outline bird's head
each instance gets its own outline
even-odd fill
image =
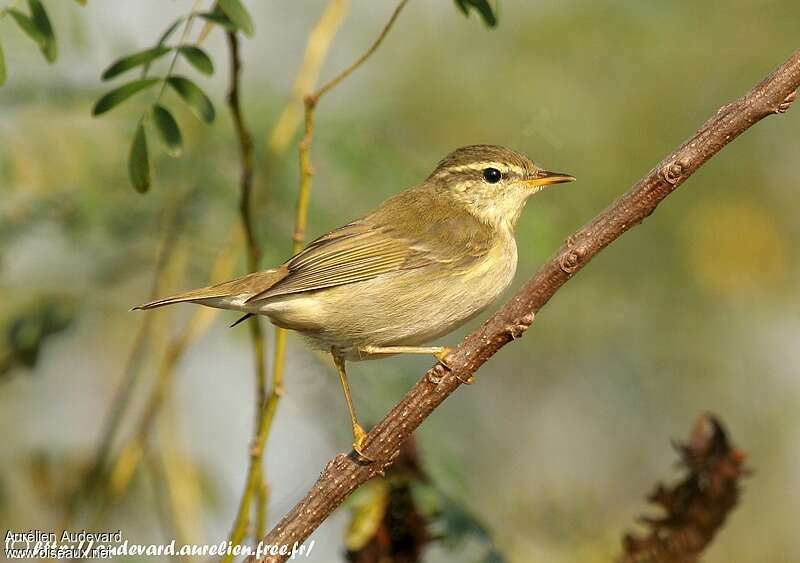
[[[549,185],[576,180],[571,175],[547,171],[537,166],[527,157],[513,150],[493,145],[472,145],[457,149],[442,159],[427,181],[435,185],[438,191],[452,197],[456,203],[464,205],[468,211],[486,223],[512,230],[528,198]]]

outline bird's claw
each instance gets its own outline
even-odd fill
[[[368,463],[372,463],[374,460],[364,453],[363,448],[367,434],[360,425],[356,424],[353,427],[354,441],[352,445],[353,450],[361,460]]]
[[[452,366],[448,362],[447,357],[452,353],[452,349],[448,347],[442,347],[440,350],[434,353],[434,357],[443,365],[449,369],[452,369]]]

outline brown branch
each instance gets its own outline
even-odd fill
[[[248,474],[245,490],[242,495],[230,538],[236,546],[246,537],[249,521],[249,514],[253,498],[256,497],[256,537],[260,537],[265,528],[267,487],[263,475],[263,446],[270,431],[272,418],[267,397],[267,376],[263,335],[260,320],[254,316],[248,322],[256,371],[256,413],[253,442],[258,445],[251,446]],[[228,41],[230,58],[230,84],[227,99],[239,143],[241,164],[239,212],[246,243],[248,270],[252,272],[258,269],[261,254],[254,228],[252,216],[253,148],[252,136],[245,124],[241,107],[240,92],[241,62],[238,37],[236,31],[230,31],[226,33]],[[268,424],[261,423],[266,419]]]
[[[364,449],[366,456],[377,461],[364,465],[341,453],[328,463],[317,482],[307,494],[264,538],[264,543],[272,545],[288,545],[305,540],[357,487],[379,474],[392,462],[401,445],[437,406],[460,386],[460,381],[473,373],[505,344],[521,336],[533,321],[534,316],[567,281],[599,252],[629,229],[638,224],[655,210],[657,206],[703,164],[744,131],[765,117],[786,110],[786,104],[800,84],[800,49],[780,67],[739,100],[723,107],[693,135],[608,208],[568,238],[566,242],[517,293],[509,302],[474,332],[466,337],[448,358],[449,369],[439,363],[430,369],[392,410],[369,432]],[[260,561],[278,562],[286,560],[285,556],[267,556]]]
[[[699,417],[686,444],[677,445],[682,465],[689,471],[681,482],[671,487],[659,483],[648,497],[649,501],[663,508],[665,515],[658,518],[641,518],[650,529],[650,533],[642,538],[628,533],[623,539],[624,553],[617,563],[695,563],[722,527],[729,514],[737,504],[740,492],[739,480],[750,472],[744,466],[745,455],[731,446],[726,433],[719,420],[707,412]]]
[[[240,100],[240,78],[242,65],[239,50],[239,44],[236,32],[227,32],[226,36],[228,40],[230,59],[230,84],[227,99],[239,145],[241,164],[239,209],[241,218],[241,222],[245,235],[248,257],[248,266],[251,272],[257,270],[260,259],[260,250],[253,224],[251,208],[253,176],[253,150],[252,135],[245,125]]]

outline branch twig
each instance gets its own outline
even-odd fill
[[[368,60],[380,46],[395,22],[408,0],[401,0],[378,36],[371,46],[351,65],[320,88],[311,96],[315,103],[326,93],[334,88]]]
[[[730,444],[726,433],[719,420],[711,414],[705,413],[698,418],[687,443],[677,445],[682,464],[689,472],[681,482],[671,487],[659,483],[647,499],[665,510],[664,516],[656,518],[642,517],[643,522],[650,528],[650,533],[643,537],[626,534],[623,541],[624,553],[617,563],[695,563],[724,524],[729,514],[737,504],[739,497],[739,480],[750,472],[744,466],[745,455]]]
[[[401,0],[375,41],[356,61],[313,93],[304,97],[305,115],[304,121],[305,127],[304,135],[299,144],[299,156],[300,178],[293,236],[293,252],[295,253],[302,249],[305,238],[308,204],[311,186],[311,181],[314,171],[310,156],[310,151],[314,129],[314,111],[321,97],[335,87],[367,61],[383,42],[408,0]]]
[[[337,31],[346,8],[346,0],[332,0],[310,34],[307,43],[304,59],[295,82],[295,92],[297,99],[289,102],[278,120],[270,136],[268,147],[275,154],[281,153],[297,128],[296,105],[297,101],[304,106],[304,92],[311,89],[316,81],[323,61],[327,54],[332,40]],[[283,392],[283,380],[286,344],[286,330],[276,326],[273,360],[273,385],[270,400],[277,403]],[[295,254],[302,246],[302,237],[298,237],[298,224],[301,224],[304,233],[310,182],[303,183],[303,174],[301,169],[301,176],[292,241],[292,249]]]
[[[532,322],[535,315],[566,282],[598,253],[632,227],[640,223],[655,210],[657,206],[703,164],[744,131],[767,116],[785,111],[800,83],[800,49],[784,63],[737,102],[724,106],[693,135],[608,208],[567,239],[565,243],[518,292],[511,300],[478,329],[466,337],[448,358],[449,369],[439,363],[430,369],[389,413],[368,433],[364,453],[376,462],[363,466],[347,455],[340,454],[328,463],[317,482],[307,494],[264,538],[264,543],[272,545],[288,545],[304,540],[359,486],[382,472],[393,461],[401,445],[437,406],[504,345],[522,335]],[[286,556],[265,556],[260,561],[275,562],[286,561]]]
[[[313,92],[323,63],[327,55],[332,41],[336,34],[347,11],[349,0],[330,0],[318,21],[308,36],[303,60],[293,86],[292,98],[281,113],[270,135],[267,147],[267,157],[283,153],[295,134],[301,120],[303,109],[303,98],[309,92]]]
[[[253,496],[257,497],[255,532],[256,539],[263,535],[266,527],[266,508],[268,487],[263,476],[263,454],[280,398],[283,393],[283,370],[286,340],[285,335],[280,329],[276,329],[272,384],[268,395],[263,358],[263,347],[259,322],[257,318],[250,320],[252,339],[259,367],[257,396],[258,400],[256,428],[250,450],[250,463],[243,493],[229,540],[237,546],[247,534],[250,508]],[[243,160],[242,199],[241,211],[244,226],[251,249],[255,247],[249,208],[252,177],[252,144],[249,133],[244,127],[239,106],[239,75],[241,66],[236,35],[228,32],[231,57],[231,86],[229,100],[239,134]],[[315,83],[322,62],[346,9],[347,0],[332,0],[319,22],[309,37],[306,54],[295,85],[299,98],[306,83]],[[296,128],[294,103],[290,102],[285,108],[273,130],[269,147],[277,152],[283,149]],[[258,261],[258,256],[250,253],[250,270],[255,271]],[[223,563],[232,560],[231,556],[223,557]]]

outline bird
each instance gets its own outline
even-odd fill
[[[472,145],[461,147],[444,157],[425,180],[386,200],[373,211],[319,237],[281,265],[218,284],[168,296],[134,307],[144,310],[185,302],[246,313],[240,321],[253,315],[265,315],[274,325],[303,334],[313,347],[330,353],[338,373],[352,427],[354,452],[367,459],[363,451],[366,434],[357,417],[346,372],[346,362],[382,358],[399,353],[430,354],[446,365],[450,347],[430,344],[478,315],[495,301],[513,280],[519,258],[513,230],[528,198],[549,185],[575,181],[570,174],[547,171],[519,152],[496,145]]]

